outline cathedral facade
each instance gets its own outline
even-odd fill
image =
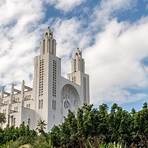
[[[67,74],[67,79],[61,76],[61,59],[56,56],[56,41],[53,36],[53,32],[48,28],[44,33],[41,43],[40,55],[39,55],[34,58],[34,71],[33,84],[33,88],[26,86],[24,79],[22,82],[21,90],[16,89],[14,85],[12,84],[11,92],[7,92],[2,88],[0,99],[0,112],[4,113],[6,118],[6,123],[0,126],[5,127],[8,125],[11,126],[19,126],[23,121],[27,125],[32,129],[36,129],[37,124],[40,119],[45,121],[46,125],[46,131],[48,131],[55,125],[57,125],[63,122],[65,117],[67,116],[68,110],[70,110],[74,112],[85,103],[85,104],[89,104],[89,76],[85,72],[85,63],[82,57],[82,52],[78,49],[76,50],[71,62],[71,73]]]

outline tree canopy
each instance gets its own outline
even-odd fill
[[[142,109],[143,110],[137,111],[133,108],[131,112],[126,111],[116,104],[113,104],[110,110],[108,110],[108,106],[105,104],[100,105],[98,108],[93,108],[93,106],[91,105],[85,105],[81,108],[78,110],[77,114],[75,114],[70,111],[67,117],[64,122],[60,125],[53,128],[50,133],[53,144],[56,147],[76,147],[81,148],[88,147],[89,144],[93,147],[101,147],[102,144],[105,145],[113,144],[128,148],[131,147],[135,147],[140,148],[138,147],[147,148],[148,146],[148,110],[147,103],[144,103]]]
[[[6,118],[4,113],[0,113],[0,124],[2,124],[6,122]]]
[[[3,148],[11,146],[18,147],[23,144],[29,144],[33,148],[52,148],[50,147],[59,148],[104,148],[116,147],[127,148],[148,148],[148,107],[147,103],[144,103],[141,110],[137,112],[134,108],[129,112],[120,107],[118,104],[114,103],[109,110],[106,104],[99,105],[98,108],[94,108],[93,105],[85,105],[79,109],[75,114],[69,110],[68,116],[67,116],[62,124],[55,126],[47,133],[45,131],[46,124],[44,120],[39,120],[37,128],[38,133],[34,130],[29,129],[29,126],[27,126],[23,123],[18,127],[7,127],[4,129],[0,129],[0,147],[4,147]]]

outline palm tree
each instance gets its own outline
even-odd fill
[[[37,128],[37,129],[39,133],[44,135],[45,133],[44,129],[45,130],[46,129],[46,125],[47,125],[44,120],[39,119],[41,120],[38,121]]]

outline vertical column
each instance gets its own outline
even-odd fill
[[[11,94],[10,99],[10,103],[12,103],[14,98],[14,84],[12,84],[11,89]]]
[[[21,102],[21,106],[24,107],[24,95],[25,85],[25,81],[23,79],[21,87],[21,94],[22,98]]]
[[[1,98],[4,98],[4,87],[2,87],[1,92]]]
[[[49,43],[48,38],[48,34],[45,34],[45,53],[48,53],[49,51]]]
[[[52,54],[55,55],[56,55],[56,40],[54,38],[52,41]]]

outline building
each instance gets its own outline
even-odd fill
[[[5,113],[7,122],[1,126],[5,127],[6,125],[13,126],[19,126],[23,121],[25,124],[30,126],[30,128],[35,129],[37,125],[38,119],[45,120],[47,125],[46,128],[47,131],[51,129],[53,126],[63,122],[64,118],[67,114],[69,109],[74,112],[81,106],[85,103],[88,104],[89,102],[89,76],[85,72],[85,64],[81,51],[77,49],[72,59],[71,66],[71,73],[68,74],[68,79],[61,76],[61,59],[56,56],[56,41],[53,36],[53,32],[49,28],[44,32],[43,38],[41,42],[41,46],[40,55],[34,58],[34,71],[33,88],[26,86],[24,80],[22,83],[21,90],[16,89],[12,83],[12,88],[10,94],[3,89],[1,92],[0,101],[0,112]]]

